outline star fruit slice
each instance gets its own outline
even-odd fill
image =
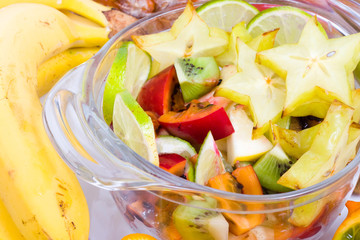
[[[228,65],[236,64],[237,60],[237,57],[236,42],[239,37],[245,43],[252,40],[252,38],[246,29],[246,27],[245,22],[240,22],[233,27],[231,32],[230,34],[229,43],[226,51],[216,57],[216,60],[221,67]]]
[[[174,23],[169,31],[147,35],[137,36],[132,36],[132,38],[137,45],[142,49],[148,52],[159,64],[158,72],[173,64],[177,58],[193,56],[191,57],[214,56],[219,55],[226,49],[229,38],[228,34],[223,30],[219,28],[211,28],[199,17],[191,1],[189,1],[186,6],[183,12]]]
[[[269,68],[255,63],[256,52],[240,40],[238,40],[237,49],[238,47],[238,71],[240,71],[228,79],[225,80],[219,85],[215,95],[225,97],[237,103],[248,106],[250,110],[254,123],[257,128],[263,128],[265,133],[266,126],[269,126],[269,122],[270,120],[274,122],[280,118],[285,100],[285,82]]]
[[[337,164],[338,158],[341,152],[347,145],[349,133],[349,128],[351,123],[354,110],[338,101],[334,101],[330,107],[326,116],[317,133],[309,150],[303,154],[291,168],[278,180],[278,184],[294,189],[300,189],[305,188],[320,182],[326,179],[334,174],[334,168]]]
[[[336,99],[348,105],[351,105],[351,84],[348,80],[360,59],[360,33],[333,39],[328,39],[319,28],[316,17],[312,17],[306,24],[300,38],[298,44],[288,44],[257,53],[257,62],[272,69],[280,76],[286,79],[286,90],[287,92],[285,104],[284,115],[299,116],[313,115],[322,118],[324,118],[331,103]]]
[[[229,65],[233,65],[237,63],[237,58],[238,52],[236,48],[238,38],[249,46],[256,51],[261,51],[272,48],[274,46],[275,38],[279,29],[271,30],[273,31],[266,32],[254,38],[251,37],[246,28],[245,22],[240,22],[233,27],[230,34],[229,43],[226,51],[216,57],[216,60],[221,67]]]

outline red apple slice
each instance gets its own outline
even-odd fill
[[[192,101],[188,109],[181,112],[174,112],[170,111],[162,116],[158,119],[161,126],[165,128],[170,134],[186,140],[196,145],[201,144],[204,140],[208,132],[211,131],[215,140],[217,140],[228,136],[234,132],[234,129],[224,109],[224,108],[204,102]]]
[[[138,95],[137,100],[141,107],[146,111],[151,111],[156,113],[160,116],[167,112],[171,109],[171,97],[174,90],[175,84],[177,82],[176,78],[176,74],[174,66],[172,66],[165,69],[161,72],[146,82],[141,89]]]
[[[163,154],[159,155],[159,159],[160,167],[161,168],[173,174],[178,176],[182,176],[184,174],[186,162],[186,158],[183,157],[177,154],[172,153],[170,154]]]

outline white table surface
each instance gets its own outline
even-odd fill
[[[109,192],[95,187],[84,182],[80,181],[86,196],[89,205],[91,222],[90,229],[90,240],[119,240],[126,235],[132,233],[126,221],[120,213],[117,208]],[[335,232],[339,225],[347,215],[347,209],[345,208],[337,220],[333,224],[329,232],[323,237],[318,240],[330,240]],[[360,201],[360,197],[354,198],[353,196],[353,200]]]

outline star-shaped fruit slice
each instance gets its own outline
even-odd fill
[[[278,184],[294,189],[302,189],[323,181],[334,174],[334,168],[338,165],[337,161],[345,161],[347,164],[347,159],[339,159],[339,156],[345,153],[341,153],[347,146],[349,134],[349,128],[352,122],[352,118],[354,110],[350,107],[335,100],[331,105],[328,112],[317,133],[308,151],[304,153],[288,171],[284,173],[278,181]]]
[[[284,113],[284,115],[300,116],[313,115],[324,118],[331,103],[336,99],[348,105],[351,105],[351,94],[352,84],[350,84],[351,73],[352,73],[360,59],[360,33],[333,39],[329,39],[323,33],[318,26],[318,22],[315,17],[312,17],[305,26],[297,44],[288,44],[264,51],[258,53],[257,58],[258,62],[272,69],[279,75],[286,79],[286,88],[287,92]]]
[[[216,92],[216,96],[221,96],[226,97],[235,102],[249,107],[254,123],[258,129],[268,125],[271,119],[274,123],[281,115],[285,100],[285,81],[277,75],[270,69],[264,66],[255,63],[256,51],[252,49],[246,44],[239,39],[237,45],[238,53],[238,63],[237,67],[239,72],[228,79],[223,79]]]
[[[240,22],[233,27],[230,34],[229,43],[226,51],[216,57],[216,60],[221,67],[227,66],[228,65],[232,65],[237,63],[237,52],[236,47],[238,38],[249,46],[253,49],[257,51],[261,51],[272,48],[274,45],[276,36],[279,30],[277,29],[264,33],[253,39],[247,30],[245,22]]]
[[[139,47],[146,51],[160,64],[159,71],[173,64],[177,58],[193,56],[191,57],[214,56],[219,55],[226,49],[229,38],[228,34],[222,29],[209,27],[198,15],[191,1],[188,1],[184,11],[174,23],[169,31],[147,35],[137,36],[132,36],[132,38]]]

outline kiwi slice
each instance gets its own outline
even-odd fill
[[[263,156],[257,161],[253,167],[255,171],[262,186],[272,191],[277,192],[287,192],[292,190],[277,183],[278,180],[293,164],[291,160],[285,153],[278,143],[275,147]]]
[[[203,208],[215,208],[217,204],[214,199],[207,199],[205,200],[193,200],[188,203],[193,207],[182,205],[178,206],[173,213],[173,221],[176,228],[182,237],[183,240],[228,240],[229,225],[228,223],[221,213],[205,209]]]
[[[189,102],[202,96],[211,91],[218,83],[220,76],[220,72],[219,67],[216,62],[214,57],[189,57],[187,58],[178,58],[175,62],[175,67],[180,86],[185,102]]]

